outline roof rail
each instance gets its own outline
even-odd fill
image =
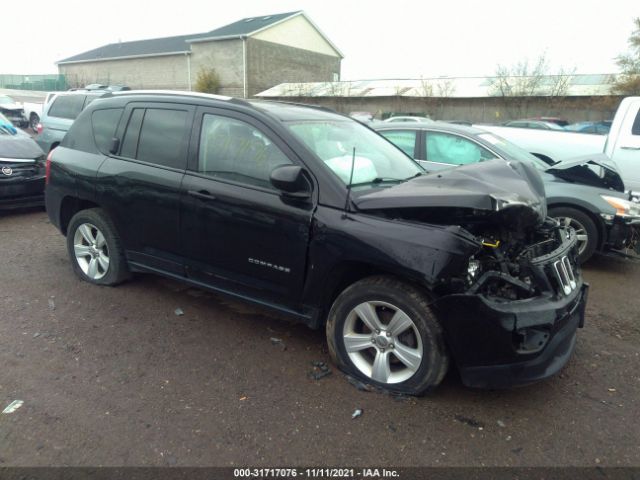
[[[317,110],[323,111],[340,115],[344,115],[331,108],[319,105],[310,104],[306,104],[298,102],[276,100],[260,99],[256,99],[255,102],[275,103],[310,108]]]
[[[250,103],[242,99],[221,95],[197,92],[189,91],[167,90],[127,90],[125,91],[117,91],[111,92],[113,96],[144,95],[157,95],[180,96],[185,96],[208,99],[226,101],[250,106]]]

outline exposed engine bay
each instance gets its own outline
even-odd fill
[[[557,221],[547,217],[543,185],[537,173],[525,164],[494,160],[418,178],[395,187],[360,196],[355,201],[359,208],[391,219],[428,224],[457,226],[473,236],[479,248],[470,258],[466,270],[460,277],[446,280],[438,288],[438,294],[463,293],[480,294],[498,301],[520,300],[543,295],[569,295],[576,287],[577,256],[575,231],[561,226]]]

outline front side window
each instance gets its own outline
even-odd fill
[[[49,110],[48,115],[54,117],[68,119],[75,119],[82,110],[85,99],[85,95],[60,95],[56,97]]]
[[[217,115],[205,114],[203,118],[200,138],[198,158],[198,172],[208,175],[251,185],[267,188],[271,188],[270,177],[272,170],[278,166],[292,163],[286,156],[266,135],[256,128],[243,121]]]
[[[415,148],[417,132],[415,131],[410,131],[382,131],[380,132],[383,136],[389,140],[404,151],[405,153],[413,158],[415,157]]]
[[[490,151],[471,141],[458,135],[436,132],[428,132],[426,139],[426,158],[428,161],[453,165],[467,165],[490,159],[497,158]]]
[[[420,166],[396,147],[374,132],[356,121],[333,120],[288,122],[287,127],[298,138],[345,184],[377,185],[386,181],[397,182],[405,180],[425,171]],[[353,179],[350,178],[353,169]]]

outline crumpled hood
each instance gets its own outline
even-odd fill
[[[501,159],[496,159],[421,176],[389,188],[377,190],[357,196],[353,201],[359,210],[373,210],[446,207],[480,210],[503,213],[509,211],[515,214],[524,211],[541,223],[546,217],[546,201],[543,181],[535,168],[522,162],[507,162]]]
[[[559,162],[548,168],[546,172],[569,182],[581,184],[624,192],[624,183],[620,175],[616,164],[606,155],[602,153],[596,153],[591,155],[577,157]]]
[[[12,135],[5,131],[0,131],[0,158],[31,159],[37,159],[45,154],[35,141],[27,135],[24,135],[19,133]]]

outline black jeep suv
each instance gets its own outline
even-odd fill
[[[65,234],[73,269],[83,280],[100,285],[114,285],[128,278],[132,272],[152,272],[272,308],[316,328],[325,326],[331,355],[341,369],[363,380],[393,391],[417,394],[439,384],[453,360],[466,386],[499,387],[532,382],[553,375],[569,360],[576,340],[576,329],[583,324],[587,290],[576,264],[576,233],[547,218],[543,184],[534,169],[526,164],[498,159],[432,175],[381,136],[352,119],[317,108],[178,92],[121,92],[96,100],[79,116],[60,145],[48,155],[46,205],[51,221]]]

